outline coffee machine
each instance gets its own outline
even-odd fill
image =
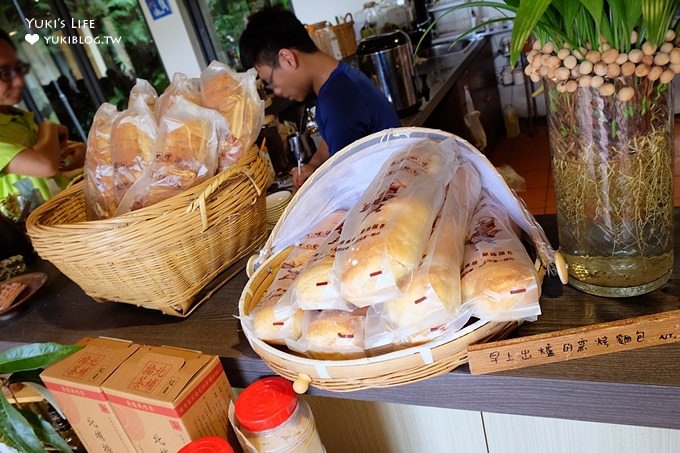
[[[403,117],[417,112],[421,105],[421,101],[416,89],[415,81],[416,77],[412,56],[412,46],[408,35],[402,31],[372,36],[364,39],[358,44],[357,53],[359,67],[378,87],[395,107],[399,116]]]

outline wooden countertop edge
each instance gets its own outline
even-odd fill
[[[396,387],[371,389],[352,392],[332,392],[311,387],[308,393],[317,396],[445,408],[449,409],[488,412],[595,422],[674,429],[680,429],[680,420],[677,416],[680,405],[680,388],[663,385],[620,383],[584,380],[518,376],[499,374],[476,376],[470,375],[465,366],[452,372],[435,378]],[[239,358],[222,358],[231,385],[240,388],[261,377],[272,375],[272,371],[258,359]]]
[[[435,407],[459,410],[488,412],[539,417],[673,429],[680,429],[680,420],[677,416],[680,405],[680,391],[678,387],[647,384],[618,383],[584,380],[518,376],[512,376],[502,373],[479,376],[470,375],[465,366],[452,372],[435,378],[402,386],[371,389],[352,392],[331,392],[310,387],[309,394],[316,396]],[[221,361],[232,386],[241,388],[261,377],[275,374],[259,358],[241,357],[221,357]],[[21,342],[0,341],[0,351],[22,344]]]

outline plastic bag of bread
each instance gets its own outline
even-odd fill
[[[335,259],[337,246],[343,227],[344,215],[336,224],[333,229],[309,259],[297,277],[286,297],[281,300],[276,310],[282,313],[293,308],[307,310],[339,310],[350,311],[355,308],[341,298],[337,281],[333,276],[333,264]]]
[[[335,262],[335,276],[339,279],[341,296],[358,307],[381,303],[399,296],[400,288],[406,288],[419,264],[431,233],[434,220],[442,205],[445,187],[451,177],[456,153],[446,149],[450,146],[456,146],[454,142],[437,144],[431,141],[422,141],[395,155],[385,164],[348,215],[341,235]]]
[[[470,162],[462,161],[455,171],[446,191],[446,197],[440,212],[435,221],[425,254],[410,285],[399,296],[380,305],[370,306],[369,317],[373,322],[366,325],[366,342],[374,348],[389,343],[409,346],[430,340],[437,335],[440,327],[446,325],[457,317],[461,303],[460,270],[463,259],[464,245],[468,227],[481,193],[481,182],[478,173]]]
[[[138,78],[135,85],[131,90],[129,95],[128,104],[128,109],[132,107],[135,103],[138,98],[143,98],[146,104],[152,109],[153,109],[158,98],[157,92],[151,84],[147,80]]]
[[[153,149],[153,159],[143,175],[125,195],[118,206],[117,215],[148,206],[171,197],[213,176],[217,167],[218,137],[227,133],[228,127],[223,117],[213,110],[204,108],[193,103],[180,96],[176,98],[171,108],[160,120],[158,138]]]
[[[117,207],[114,194],[114,170],[111,157],[110,142],[113,123],[120,113],[113,104],[103,103],[95,114],[88,136],[84,170],[85,174],[84,193],[86,201],[86,212],[88,220],[95,220],[109,218],[114,215]]]
[[[247,322],[251,323],[253,330],[257,337],[271,344],[285,344],[286,339],[296,340],[301,334],[302,311],[296,308],[286,313],[281,314],[274,311],[274,306],[282,299],[301,270],[323,240],[330,234],[332,230],[342,219],[346,213],[345,211],[337,211],[324,219],[318,224],[295,245],[282,264],[277,274],[259,304],[249,315]]]
[[[172,82],[158,98],[155,105],[155,116],[159,121],[170,109],[174,104],[176,97],[180,96],[197,105],[201,105],[200,86],[200,78],[189,78],[186,74],[178,72],[173,75]]]
[[[267,343],[272,344],[285,345],[287,340],[297,340],[300,336],[302,332],[302,323],[304,312],[301,310],[296,310],[290,315],[281,317],[277,316],[274,310],[276,304],[278,300],[285,292],[285,288],[281,287],[275,291],[267,294],[263,300],[251,314],[252,329],[256,336]]]
[[[355,359],[365,356],[364,343],[364,325],[366,308],[351,312],[336,310],[321,310],[305,311],[302,326],[302,334],[298,341],[287,341],[288,348],[294,351],[314,359],[329,360]]]
[[[147,104],[145,96],[137,96],[131,106],[117,117],[113,124],[110,144],[111,158],[114,168],[114,199],[118,207],[124,195],[141,176],[153,159],[153,148],[158,132],[158,126],[151,110]]]
[[[462,307],[455,313],[448,315],[445,321],[421,329],[413,328],[399,328],[385,318],[383,304],[378,304],[368,308],[365,323],[365,348],[369,356],[379,355],[394,351],[424,344],[437,339],[447,334],[456,332],[463,328],[469,321],[472,315],[469,309]]]
[[[479,319],[491,321],[508,321],[532,318],[540,314],[539,298],[540,294],[540,286],[533,262],[519,237],[520,231],[500,204],[484,190],[482,197],[474,213],[466,239],[463,265],[461,269],[461,285],[463,302]]]
[[[244,73],[236,73],[226,65],[214,60],[201,74],[201,101],[203,106],[219,111],[228,121],[230,133],[220,145],[219,170],[224,170],[238,161],[256,140],[264,120],[264,101],[261,100],[257,91],[256,81],[257,73],[254,67]]]

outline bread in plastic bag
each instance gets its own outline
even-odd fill
[[[189,101],[180,95],[175,100],[172,106],[160,120],[157,140],[153,149],[153,160],[146,170],[120,202],[117,213],[120,214],[152,205],[175,195],[213,176],[217,167],[218,137],[227,134],[228,128],[225,120],[218,112],[204,108]]]
[[[315,359],[330,360],[338,360],[359,358],[365,356],[364,345],[364,324],[366,308],[351,312],[336,310],[313,310],[304,312],[302,327],[302,334],[298,341],[286,341],[287,346],[291,350]]]
[[[246,152],[249,147],[256,141],[264,120],[264,103],[259,96],[256,85],[257,71],[253,68],[244,73],[237,73],[227,66],[217,61],[212,61],[208,67],[201,73],[201,101],[204,106],[219,111],[228,121],[230,133],[220,145],[219,170],[227,168],[237,162]]]
[[[158,97],[156,90],[154,88],[147,80],[138,78],[135,85],[131,90],[129,95],[128,104],[128,109],[132,107],[135,103],[138,98],[143,98],[145,102],[149,108],[153,109],[155,104]]]
[[[114,122],[111,132],[110,150],[114,169],[114,196],[118,206],[124,195],[141,176],[153,159],[153,147],[158,134],[158,126],[151,110],[145,100],[145,96],[137,96],[135,102],[126,110],[119,115]]]
[[[280,313],[293,307],[305,310],[342,310],[349,311],[355,308],[341,298],[339,288],[336,280],[333,276],[333,264],[335,259],[337,246],[342,230],[345,216],[341,216],[330,233],[319,246],[300,272],[286,297],[281,300],[277,309]]]
[[[437,144],[431,141],[425,141],[416,144],[397,154],[386,163],[348,214],[340,240],[335,265],[335,275],[339,279],[341,296],[358,307],[381,303],[399,296],[401,288],[407,287],[424,253],[434,220],[443,202],[444,188],[451,176],[455,153],[447,149],[448,146],[455,146],[455,142]]]
[[[457,319],[461,302],[460,271],[463,259],[464,245],[468,227],[481,193],[481,180],[475,168],[468,162],[462,161],[455,171],[451,180],[446,189],[446,197],[440,212],[435,221],[425,254],[410,284],[401,295],[380,305],[371,306],[367,315],[366,332],[367,349],[389,344],[410,346],[428,341],[443,333],[442,327]],[[468,319],[458,319],[459,329]]]
[[[96,112],[88,135],[84,169],[85,173],[84,193],[86,201],[86,212],[88,220],[98,220],[112,217],[115,213],[117,205],[115,199],[114,174],[110,146],[111,133],[114,121],[120,113],[114,105],[107,103],[103,103]]]
[[[280,287],[277,291],[271,293],[266,301],[260,302],[256,310],[252,315],[252,327],[256,336],[267,343],[274,344],[285,345],[288,339],[296,340],[300,337],[302,330],[302,323],[304,312],[301,310],[294,311],[291,315],[284,317],[277,317],[274,310],[276,302],[285,292],[284,288]]]
[[[261,301],[247,317],[246,322],[252,323],[253,329],[257,337],[271,344],[285,344],[286,339],[297,339],[301,333],[300,329],[302,312],[298,307],[289,302],[286,310],[275,310],[275,305],[281,302],[286,303],[286,295],[300,271],[315,252],[318,247],[344,217],[346,211],[338,211],[328,216],[320,222],[294,246],[282,264],[277,274],[265,293]]]
[[[190,78],[184,73],[178,72],[173,75],[172,82],[158,98],[155,105],[155,117],[160,120],[170,109],[173,106],[177,96],[183,97],[187,100],[197,105],[201,105],[200,86],[200,78]]]
[[[541,313],[539,304],[540,286],[535,266],[518,235],[520,230],[509,217],[502,205],[484,190],[482,197],[474,213],[466,239],[463,265],[461,269],[461,288],[464,305],[479,319],[499,322],[534,318]]]

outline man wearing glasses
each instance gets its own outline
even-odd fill
[[[247,26],[240,39],[241,62],[245,68],[255,67],[260,78],[271,87],[276,95],[300,102],[304,101],[312,91],[316,96],[316,120],[323,140],[308,164],[303,167],[299,173],[297,168],[292,171],[294,184],[297,188],[329,157],[352,142],[369,134],[400,125],[396,110],[379,89],[362,73],[318,50],[302,24],[292,13],[281,8],[274,7],[261,10],[250,17]]]
[[[53,122],[45,121],[37,126],[34,121],[33,114],[14,107],[21,101],[25,83],[24,77],[31,67],[17,58],[16,49],[10,37],[4,30],[0,30],[0,204],[11,195],[21,193],[25,194],[27,189],[36,189],[44,201],[66,184],[68,180],[59,174],[59,170],[66,170],[82,166],[84,150],[84,145],[66,147],[67,132],[66,128]],[[68,155],[72,156],[68,166],[60,165]],[[11,216],[16,217],[18,213],[12,211]],[[6,205],[4,211],[8,214]]]

